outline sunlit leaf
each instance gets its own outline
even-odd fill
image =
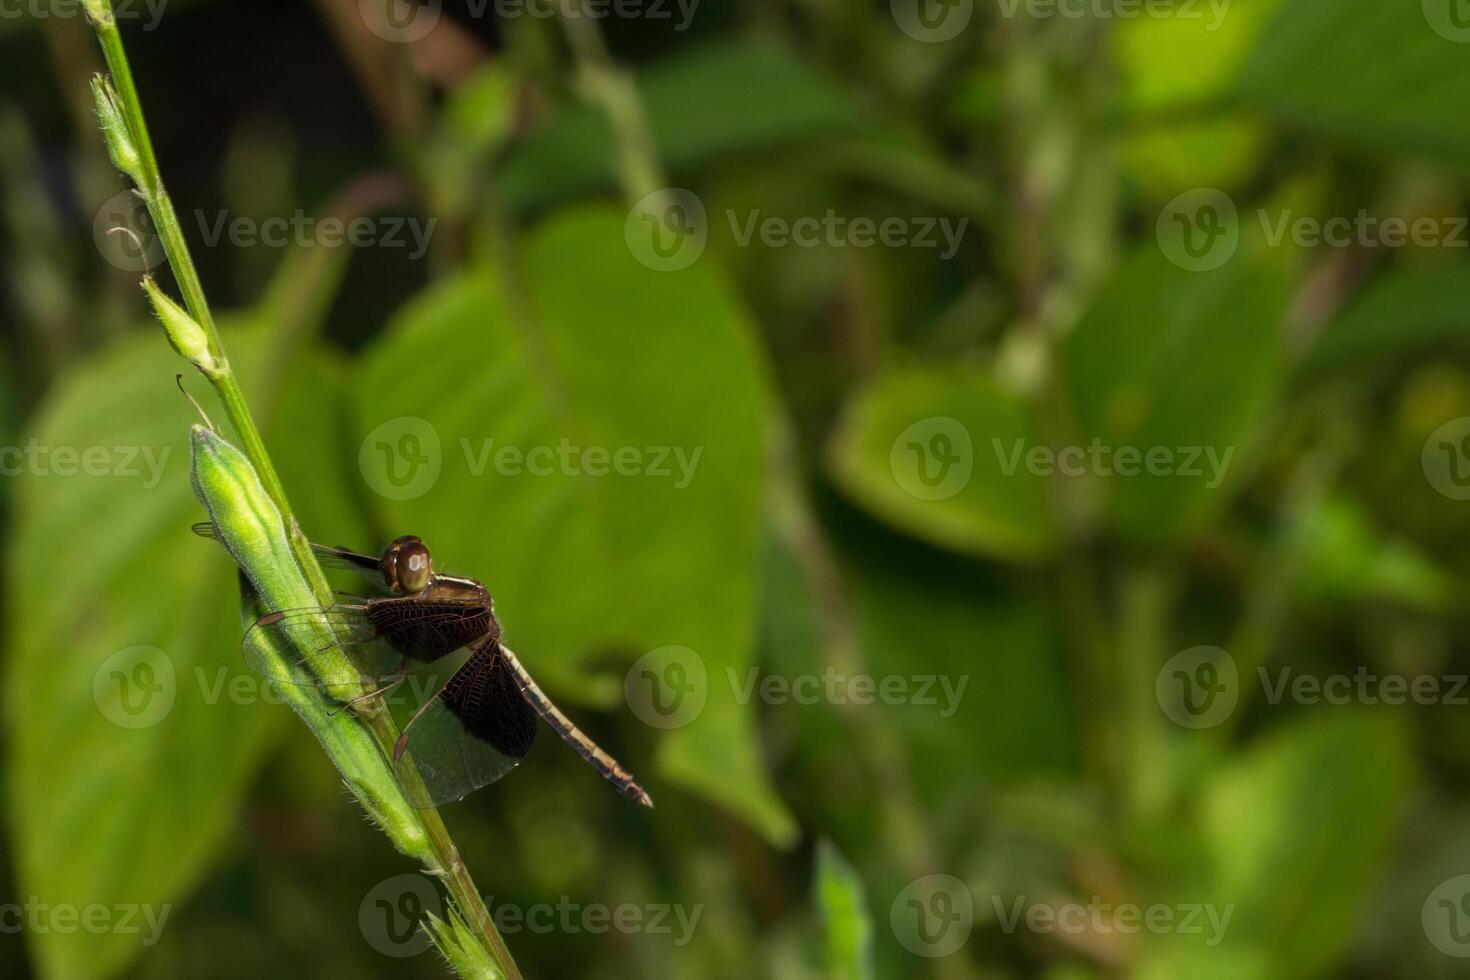
[[[600,653],[639,654],[668,646],[688,647],[704,666],[706,705],[664,737],[659,758],[664,778],[701,791],[747,817],[774,841],[788,841],[794,827],[767,784],[755,745],[752,715],[734,700],[726,671],[743,672],[751,657],[768,405],[762,369],[742,310],[702,264],[679,272],[656,272],[637,263],[625,244],[622,214],[593,209],[557,218],[532,235],[522,257],[525,293],[509,302],[489,270],[459,275],[410,305],[367,357],[358,380],[364,473],[386,528],[425,537],[442,565],[483,579],[494,593],[508,643],[532,672],[570,689],[577,665]],[[642,780],[657,800],[661,779]]]
[[[1315,375],[1349,369],[1370,369],[1447,344],[1463,347],[1470,344],[1470,268],[1460,261],[1397,269],[1373,281],[1326,327],[1300,367],[1304,374]]]
[[[1227,500],[1260,436],[1259,428],[1282,380],[1284,353],[1281,331],[1286,292],[1281,277],[1244,250],[1213,271],[1187,271],[1170,262],[1158,248],[1146,248],[1128,259],[1063,344],[1061,366],[1076,424],[1075,444],[1089,453],[1076,468],[1103,499],[1112,524],[1120,533],[1144,541],[1160,541],[1180,533]]]
[[[872,922],[862,881],[854,869],[830,842],[823,842],[818,851],[816,894],[826,940],[826,975],[832,980],[869,980],[873,975],[872,948]]]
[[[1043,478],[1025,464],[1026,453],[1037,445],[1036,431],[1027,406],[978,370],[908,370],[887,375],[857,395],[849,405],[829,447],[829,467],[838,485],[857,502],[894,526],[940,546],[1006,559],[1033,559],[1047,552],[1054,539]]]
[[[1382,2],[1378,0],[1290,0],[1264,30],[1240,77],[1239,92],[1243,103],[1282,124],[1355,147],[1392,155],[1408,153],[1431,155],[1464,166],[1470,163],[1470,118],[1463,110],[1470,98],[1470,61],[1465,54],[1470,28],[1456,20],[1457,0]]]
[[[1215,901],[1234,904],[1231,940],[1256,943],[1271,952],[1275,976],[1309,977],[1328,970],[1353,942],[1359,914],[1395,834],[1412,777],[1409,747],[1400,720],[1386,713],[1333,709],[1281,728],[1247,750],[1209,783],[1201,800],[1206,846],[1215,870]]]
[[[41,450],[15,487],[14,526],[7,543],[7,766],[18,877],[23,891],[55,906],[138,904],[166,916],[187,895],[228,832],[237,807],[287,711],[271,704],[242,661],[235,569],[218,548],[191,535],[189,525],[203,514],[189,484],[188,426],[198,418],[174,386],[174,375],[185,367],[152,325],[69,374],[42,406],[28,434]],[[300,489],[301,519],[329,534],[342,534],[354,514],[339,468],[321,448],[336,443],[338,364],[315,354],[286,376],[273,417],[293,448],[278,459],[288,482]],[[36,958],[46,976],[78,979],[111,975],[151,945],[147,928],[137,933],[120,930],[36,931],[29,934]],[[255,330],[227,335],[232,361],[258,397],[263,389],[265,333]],[[204,402],[204,385],[189,382]]]
[[[703,48],[659,64],[639,79],[638,88],[660,160],[675,174],[723,154],[757,152],[788,144],[853,133],[859,128],[859,112],[850,97],[800,60],[777,49],[732,44]],[[569,196],[612,187],[616,179],[617,150],[604,110],[585,104],[565,108],[552,123],[511,154],[500,177],[500,190],[513,206],[538,207]]]

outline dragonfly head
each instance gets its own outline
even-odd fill
[[[393,591],[405,595],[420,592],[429,585],[433,577],[432,561],[429,549],[417,536],[407,535],[397,538],[389,547],[382,559],[382,570],[389,588]]]

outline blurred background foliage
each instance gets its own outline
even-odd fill
[[[705,2],[690,17],[565,22],[451,2],[425,39],[390,45],[366,30],[355,0],[171,0],[152,30],[123,26],[167,183],[288,490],[310,537],[370,548],[404,531],[425,536],[442,565],[485,579],[521,658],[653,792],[659,809],[637,813],[545,733],[528,765],[445,815],[491,903],[676,904],[703,912],[688,944],[655,934],[509,934],[526,976],[1092,978],[1230,980],[1467,975],[1428,937],[1420,910],[1440,883],[1470,871],[1470,715],[1463,706],[1270,703],[1256,668],[1307,675],[1463,676],[1470,520],[1425,477],[1425,441],[1470,408],[1470,277],[1461,245],[1307,247],[1270,234],[1282,215],[1322,221],[1360,212],[1455,224],[1470,176],[1470,55],[1453,0],[1256,0],[1159,6],[1154,16],[1042,16],[1046,8],[960,1],[972,20],[943,44],[908,37],[889,3]],[[87,82],[101,58],[74,6],[0,18],[1,445],[146,448],[164,462],[159,477],[27,471],[3,480],[3,901],[173,905],[156,946],[120,932],[0,932],[0,974],[57,977],[441,976],[434,954],[390,960],[366,942],[358,907],[381,880],[412,871],[358,815],[317,748],[281,706],[208,695],[242,668],[232,569],[187,529],[201,514],[188,486],[186,432],[195,415],[172,385],[179,363],[148,319],[135,272],[104,261],[108,210],[123,187],[97,137]],[[460,449],[490,436],[502,444],[703,447],[693,482],[474,474]],[[395,249],[208,245],[198,214],[257,220],[296,212],[436,219],[426,255]],[[952,717],[927,706],[741,702],[727,676],[820,674],[968,678]],[[1021,444],[1230,448],[1224,480],[1007,472],[1000,449]],[[1094,900],[1234,907],[1222,943],[1196,935],[1007,929],[1009,907]],[[643,164],[698,196],[708,212],[706,252],[683,271],[648,269],[624,239]],[[741,242],[747,216],[820,217],[966,220],[958,250]],[[708,705],[692,724],[665,732],[641,723],[621,697],[628,665],[665,644],[693,648],[708,669]],[[1241,674],[1240,704],[1222,725],[1191,731],[1161,711],[1155,680],[1174,654],[1203,643],[1227,649]],[[421,498],[390,500],[366,486],[358,450],[376,426],[402,415],[427,419],[442,438],[443,474]],[[164,650],[178,680],[172,711],[150,728],[111,722],[93,683],[118,651],[140,645]],[[1215,187],[1238,208],[1239,250],[1218,268],[1194,272],[1171,260],[1160,221],[1176,196]],[[974,926],[957,953],[918,957],[892,924],[910,882],[941,872],[966,883]],[[906,491],[893,452],[911,425],[953,419],[973,438],[968,482],[943,500]]]

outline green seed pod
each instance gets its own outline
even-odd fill
[[[339,645],[325,616],[320,622],[291,620],[284,635],[275,630],[252,629],[268,610],[307,609],[317,606],[317,598],[296,561],[285,522],[244,453],[209,429],[196,424],[191,431],[193,489],[208,513],[214,537],[224,545],[243,571],[244,615],[249,657],[270,683],[315,734],[357,798],[402,852],[435,867],[436,859],[423,824],[373,736],[352,711],[342,711],[342,702],[358,691],[359,672]],[[291,648],[309,654],[305,668]]]
[[[197,321],[181,306],[175,302],[159,288],[151,277],[145,277],[142,281],[142,287],[147,295],[159,320],[163,326],[171,346],[182,356],[196,366],[208,377],[218,371],[218,363],[211,352],[207,334]]]
[[[136,183],[141,184],[141,161],[127,124],[117,103],[117,96],[106,76],[99,74],[92,77],[92,89],[100,127],[110,158],[116,167]]]

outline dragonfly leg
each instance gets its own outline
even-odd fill
[[[436,695],[426,701],[415,713],[409,721],[403,728],[394,749],[393,758],[396,763],[402,757],[406,749],[410,732],[413,726],[431,706],[439,700],[440,696]]]
[[[404,683],[408,676],[409,670],[405,665],[387,676],[392,679],[386,685],[370,692],[354,697],[343,703],[339,710],[343,710],[354,707],[361,702],[390,693]]]

